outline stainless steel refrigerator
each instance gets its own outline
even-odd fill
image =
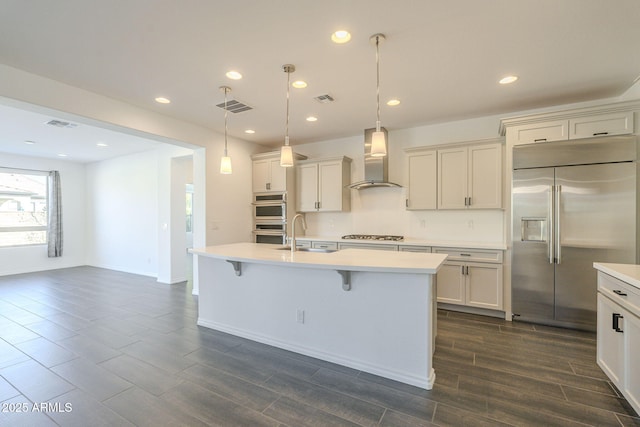
[[[636,160],[638,141],[635,136],[624,136],[532,144],[513,147],[512,223],[512,308],[514,319],[550,325],[596,331],[596,274],[592,262],[637,263],[638,204],[638,177]]]

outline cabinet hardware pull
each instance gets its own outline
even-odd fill
[[[627,296],[627,293],[624,292],[620,290],[613,290],[614,293],[620,296]]]
[[[409,198],[405,199],[405,207],[408,208],[409,206],[409,199],[407,199]]]
[[[271,185],[270,183],[266,183],[266,189],[268,190],[272,189],[271,188],[270,189]]]
[[[464,256],[469,257],[471,256],[471,254],[465,253],[460,253],[460,256]]]
[[[542,138],[538,139],[534,139],[534,142],[546,142],[547,140],[547,138]]]
[[[465,275],[469,275],[469,268],[467,265],[465,268]]]
[[[617,332],[623,333],[624,332],[619,326],[619,321],[620,319],[624,319],[624,317],[618,313],[612,313],[612,329],[613,329]]]
[[[472,198],[470,197],[468,197],[468,206],[471,206],[472,204]]]
[[[593,136],[596,136],[607,135],[610,133],[608,132],[596,132],[598,133],[593,133]]]
[[[464,266],[461,266],[461,275],[465,275],[465,273]]]

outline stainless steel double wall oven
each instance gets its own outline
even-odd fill
[[[256,193],[252,204],[253,208],[254,225],[253,229],[254,243],[286,244],[287,240],[287,192],[274,192],[272,193]]]

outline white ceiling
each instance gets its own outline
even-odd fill
[[[1,63],[223,132],[223,111],[214,105],[224,101],[219,86],[228,84],[232,89],[230,96],[254,107],[251,111],[229,115],[229,131],[232,136],[269,145],[280,145],[284,139],[286,78],[281,66],[289,62],[298,68],[290,77],[307,81],[306,89],[292,89],[290,136],[292,144],[363,134],[362,129],[375,126],[375,49],[368,41],[373,33],[384,33],[388,39],[381,46],[381,101],[396,97],[403,103],[396,107],[381,106],[382,125],[390,130],[408,127],[618,96],[628,90],[640,73],[640,1],[636,0],[375,0],[190,0],[182,3],[174,0],[101,1],[97,0],[0,0],[0,59]],[[4,108],[0,122],[0,152],[12,140],[44,138],[36,126],[7,123]],[[331,43],[330,34],[339,28],[351,31],[353,40],[343,46]],[[521,79],[508,87],[496,84],[506,74],[517,74]],[[231,81],[223,75],[232,68],[244,74],[243,80]],[[336,98],[332,104],[320,104],[312,98],[326,93]],[[154,102],[156,96],[170,97],[172,104],[161,105]],[[304,121],[309,114],[319,117],[315,124]],[[243,133],[248,127],[257,130],[253,136]]]

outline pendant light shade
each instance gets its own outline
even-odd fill
[[[224,154],[221,159],[220,166],[220,174],[232,174],[232,170],[231,157],[228,156],[227,131],[227,120],[228,116],[227,103],[227,94],[232,90],[226,86],[221,86],[220,89],[224,92],[225,96],[224,109],[225,110],[224,117]]]
[[[286,119],[285,136],[285,140],[284,144],[281,149],[280,166],[285,167],[293,167],[293,154],[291,146],[289,144],[289,109],[290,87],[290,74],[295,71],[295,66],[291,64],[286,64],[282,66],[284,73],[287,73],[287,84],[286,107]]]
[[[280,164],[282,167],[292,167],[293,165],[293,154],[291,146],[287,145],[285,145],[281,147],[281,151]]]
[[[379,55],[379,46],[385,39],[385,35],[377,33],[370,37],[370,42],[375,45],[376,49],[376,88],[377,110],[376,132],[373,133],[371,147],[371,156],[376,157],[382,157],[387,155],[386,141],[384,133],[380,131],[380,78]]]

